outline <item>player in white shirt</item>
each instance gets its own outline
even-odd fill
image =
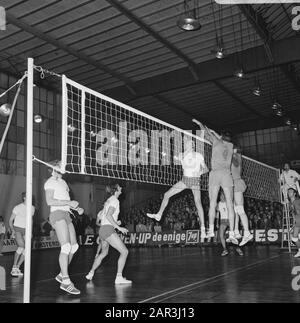
[[[122,189],[118,184],[107,188],[107,192],[110,196],[105,203],[103,210],[98,214],[98,218],[101,218],[101,226],[99,232],[99,237],[102,241],[102,250],[100,254],[94,261],[92,268],[89,273],[86,277],[87,280],[92,280],[97,269],[101,264],[103,260],[108,254],[109,246],[111,246],[117,250],[120,254],[118,262],[118,268],[117,275],[115,281],[115,285],[130,284],[133,282],[123,277],[123,272],[126,262],[128,254],[128,250],[127,248],[115,230],[116,229],[123,234],[128,234],[128,230],[119,226],[118,223],[118,218],[120,211],[120,204],[118,198],[122,193]]]
[[[4,240],[6,232],[6,229],[3,217],[1,215],[0,218],[0,256],[3,256],[2,252],[1,254],[3,248]]]
[[[66,182],[62,179],[62,175],[60,171],[60,161],[56,161],[51,163],[53,167],[52,171],[52,175],[46,182],[44,186],[48,206],[50,206],[50,212],[49,221],[55,231],[61,247],[61,252],[59,256],[59,263],[61,271],[59,275],[55,278],[60,284],[60,288],[70,294],[79,296],[80,292],[74,285],[69,278],[68,268],[73,258],[79,247],[77,241],[76,234],[70,214],[70,209],[75,209],[79,214],[83,214],[84,210],[79,207],[79,203],[76,201],[71,201],[69,193],[69,188]]]
[[[229,226],[229,214],[225,196],[223,191],[221,188],[219,202],[217,206],[217,211],[220,215],[220,220],[219,235],[223,249],[223,251],[221,255],[223,257],[227,256],[229,254],[226,243],[226,232]],[[242,250],[237,246],[235,250],[240,255],[238,256],[242,256],[244,255]]]
[[[290,165],[289,163],[285,163],[283,172],[282,173],[280,179],[281,187],[284,195],[287,200],[287,193],[290,188],[294,189],[294,190],[298,191],[299,196],[300,194],[300,186],[299,188],[300,175],[295,171],[290,169]]]
[[[25,239],[26,217],[26,193],[22,193],[22,203],[14,207],[9,222],[10,232],[15,239],[18,247],[15,253],[13,267],[11,273],[12,277],[22,277],[23,273],[21,272],[20,267],[23,263],[25,258]],[[34,205],[32,208],[32,216],[34,215],[35,211]]]
[[[194,144],[193,140],[186,140],[186,150],[178,156],[178,160],[180,160],[182,166],[183,172],[183,176],[182,180],[175,184],[170,190],[165,193],[160,209],[157,214],[153,214],[147,213],[148,217],[157,221],[160,222],[164,211],[169,203],[170,198],[186,189],[191,189],[193,193],[195,203],[198,213],[201,230],[201,238],[206,238],[206,231],[204,217],[204,213],[201,200],[201,187],[200,180],[202,175],[208,172],[208,169],[205,163],[203,155],[201,153],[195,152],[194,148]]]

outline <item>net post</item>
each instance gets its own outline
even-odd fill
[[[81,100],[81,174],[85,174],[85,134],[86,130],[85,126],[86,118],[85,107],[86,93],[84,89],[82,89]]]
[[[67,117],[68,113],[68,102],[67,83],[67,79],[65,75],[63,75],[62,78],[62,137],[61,158],[61,168],[62,172],[65,172],[67,161],[67,145],[68,127],[67,123],[68,121]]]
[[[32,58],[28,58],[28,68],[27,91],[27,147],[26,176],[26,226],[25,249],[25,259],[24,282],[24,296],[23,303],[30,303],[30,295],[31,253],[32,224],[32,218],[31,214],[32,210],[32,193],[33,171],[33,163],[32,159],[33,153],[33,95],[34,73],[34,61]]]

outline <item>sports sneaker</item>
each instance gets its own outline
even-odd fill
[[[240,233],[238,232],[235,233],[235,238],[239,240],[243,238],[242,237]]]
[[[253,235],[251,234],[247,235],[249,236],[244,236],[241,243],[238,245],[241,247],[245,245],[253,239]]]
[[[86,278],[89,282],[90,281],[93,279],[94,275],[94,273],[90,272],[89,272],[87,276],[86,274]]]
[[[207,234],[207,238],[209,239],[210,238],[214,238],[215,236],[214,232],[210,230],[209,230]]]
[[[150,217],[148,218],[154,219],[158,222],[160,222],[162,216],[159,214],[153,214],[147,213],[147,217]]]
[[[295,258],[300,258],[300,249],[298,252],[294,257]]]
[[[71,284],[61,284],[60,289],[72,295],[79,295],[82,293],[76,288],[75,287],[73,283],[69,283]]]
[[[243,251],[239,248],[236,248],[236,250],[237,254],[241,257],[245,256],[244,255]]]
[[[132,284],[132,281],[128,280],[125,278],[121,276],[117,276],[116,281],[115,279],[115,284],[118,285]]]
[[[22,277],[24,276],[22,272],[21,272],[19,268],[13,268],[11,272],[11,276],[16,277]]]
[[[225,257],[229,255],[229,254],[228,250],[224,250],[221,255],[223,257]]]
[[[205,239],[208,238],[206,232],[204,228],[202,231],[201,229],[201,239]]]
[[[238,245],[239,243],[237,239],[236,239],[234,235],[230,236],[229,237],[226,241],[227,243],[231,243],[235,245]]]
[[[61,273],[55,277],[55,279],[58,283],[62,284],[63,282],[63,278]]]

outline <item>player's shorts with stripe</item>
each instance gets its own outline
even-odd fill
[[[221,188],[219,187],[226,188],[232,188],[234,183],[233,184],[233,179],[230,170],[214,170],[210,172],[209,177],[209,187],[210,191],[211,189],[216,187]]]
[[[234,180],[234,192],[238,193],[239,192],[243,193],[247,190],[247,186],[244,180],[242,179],[238,179]]]
[[[196,187],[197,188],[201,187],[200,186],[200,178],[198,177],[191,177],[183,176],[182,181],[187,187],[187,188],[192,189]]]
[[[105,240],[111,236],[112,234],[116,233],[116,232],[113,226],[111,225],[102,225],[100,228],[99,232],[99,236],[101,240]]]
[[[56,222],[63,221],[64,219],[67,224],[68,225],[72,223],[72,220],[68,211],[58,210],[53,212],[51,212],[49,217],[49,221],[53,228],[55,227]]]
[[[18,232],[22,234],[23,235],[25,235],[26,230],[24,229],[26,228],[22,228],[20,227],[14,226],[15,233],[16,232]]]
[[[220,222],[221,225],[225,226],[229,226],[229,219],[221,219]]]

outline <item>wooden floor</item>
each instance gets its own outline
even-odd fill
[[[59,250],[52,250],[33,252],[32,285],[32,302],[46,302],[83,303],[87,302],[102,303],[200,303],[213,302],[238,302],[242,303],[263,302],[300,302],[300,292],[293,291],[291,286],[292,278],[292,268],[300,265],[300,260],[295,260],[287,253],[282,253],[278,247],[261,246],[257,247],[250,246],[245,249],[245,257],[241,258],[232,251],[228,258],[220,258],[220,249],[216,247],[194,248],[130,249],[130,254],[125,273],[126,277],[134,282],[132,286],[115,287],[114,283],[117,255],[113,250],[97,272],[93,281],[89,283],[84,279],[90,267],[94,253],[94,249],[82,248],[75,257],[71,270],[71,277],[75,284],[82,292],[81,297],[68,296],[59,289],[59,285],[53,278],[58,272],[57,257]],[[7,290],[0,293],[0,303],[22,302],[23,284],[23,279],[10,278],[9,273],[13,255],[7,255],[0,258],[0,263],[7,271]]]

